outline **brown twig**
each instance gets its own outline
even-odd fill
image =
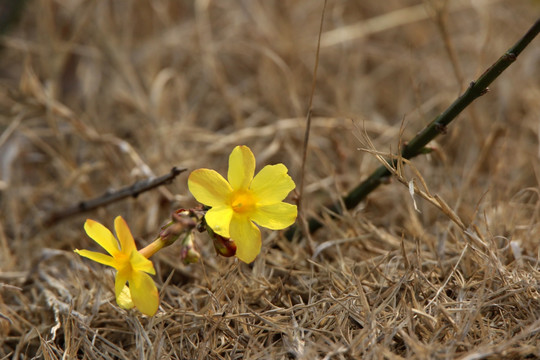
[[[49,227],[66,218],[92,210],[121,200],[128,197],[133,197],[135,198],[142,193],[171,182],[177,176],[188,169],[173,167],[169,173],[156,178],[151,178],[138,181],[129,186],[117,190],[109,191],[98,197],[85,201],[81,201],[75,205],[68,207],[52,213],[45,219],[43,223],[45,227]]]

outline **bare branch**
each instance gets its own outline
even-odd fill
[[[60,221],[72,216],[93,210],[100,207],[119,201],[128,197],[133,197],[135,198],[142,193],[165,184],[172,182],[176,176],[187,170],[186,168],[181,168],[173,167],[169,173],[156,178],[151,178],[137,181],[131,185],[115,191],[109,191],[102,195],[96,198],[84,201],[81,201],[75,205],[69,207],[52,213],[45,219],[43,223],[45,227],[50,227]]]

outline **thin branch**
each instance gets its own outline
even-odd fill
[[[173,167],[169,173],[156,178],[151,178],[137,181],[131,185],[115,191],[110,191],[96,198],[84,201],[81,201],[75,205],[69,207],[52,213],[45,219],[43,223],[45,227],[51,226],[64,219],[116,202],[128,197],[132,197],[135,198],[142,193],[165,184],[171,183],[178,175],[187,170],[186,168],[181,168]]]
[[[504,71],[514,62],[521,53],[540,32],[540,18],[535,23],[519,41],[507,51],[475,81],[471,82],[467,90],[452,103],[443,113],[438,116],[410,141],[404,148],[401,153],[401,158],[410,159],[425,152],[425,146],[432,140],[440,134],[445,133],[449,124],[468,106],[476,99],[489,91],[488,86]],[[391,174],[385,166],[380,166],[365,180],[356,187],[346,196],[343,199],[346,209],[352,209],[358,205],[367,195],[378,187]],[[314,217],[309,220],[309,232],[312,233],[324,225]],[[339,202],[327,207],[331,212],[339,214],[344,212]],[[287,238],[292,239],[296,229],[292,226],[286,233]],[[394,168],[397,163],[396,159],[387,161]]]

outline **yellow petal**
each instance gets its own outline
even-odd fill
[[[222,236],[229,238],[229,227],[233,213],[233,209],[229,206],[222,206],[220,207],[215,207],[208,210],[205,216],[205,220],[208,225],[216,233]]]
[[[236,253],[237,258],[246,263],[251,263],[260,252],[261,246],[261,235],[259,230],[250,220],[245,217],[234,216],[231,221],[230,226],[230,232],[231,238],[235,243],[237,248]]]
[[[81,256],[85,257],[102,264],[116,268],[116,262],[114,258],[110,256],[105,254],[87,250],[79,250],[77,249],[73,251]]]
[[[261,206],[258,206],[255,212],[251,215],[250,219],[260,226],[270,229],[275,230],[283,229],[291,225],[295,222],[297,215],[297,209],[296,205],[280,202],[280,203]]]
[[[229,199],[232,189],[229,184],[220,174],[213,170],[205,169],[198,169],[191,173],[188,179],[188,186],[190,191],[197,201],[205,205],[212,207],[226,205]]]
[[[234,190],[245,189],[247,190],[253,178],[256,164],[254,156],[248,146],[236,146],[231,153],[229,158],[228,179],[231,186]]]
[[[117,216],[114,221],[115,230],[120,243],[121,251],[126,254],[131,254],[133,250],[136,250],[136,246],[133,237],[129,228],[126,222],[121,216]]]
[[[157,311],[159,304],[159,295],[155,284],[151,277],[145,273],[141,272],[134,272],[132,277],[129,281],[131,297],[137,309],[142,313],[149,316],[153,316]]]
[[[118,305],[122,308],[126,309],[130,309],[134,307],[135,306],[132,300],[131,294],[128,286],[124,285],[123,289],[122,289],[120,294],[116,299]]]
[[[87,219],[84,225],[84,228],[89,237],[91,238],[106,250],[109,254],[113,256],[119,252],[118,242],[111,232],[111,231],[101,224],[91,219]]]
[[[129,277],[127,272],[123,271],[118,271],[115,278],[115,296],[118,304],[121,305],[119,301],[119,299],[122,294],[122,292],[124,288],[125,287]]]
[[[134,271],[141,271],[152,274],[153,275],[155,274],[155,270],[152,261],[151,261],[145,257],[140,253],[138,251],[134,250],[131,254],[130,258],[130,262]]]
[[[274,165],[267,165],[256,175],[251,184],[250,188],[257,199],[257,202],[262,205],[271,204],[280,202],[295,188],[295,184],[291,177],[287,174],[288,170],[283,164],[278,164]]]

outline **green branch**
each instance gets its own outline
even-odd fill
[[[452,103],[443,113],[438,116],[410,141],[402,150],[401,157],[409,159],[425,152],[425,146],[432,140],[440,134],[445,133],[448,125],[468,106],[476,99],[489,91],[488,86],[508,67],[515,61],[520,54],[538,34],[540,31],[540,18],[535,23],[521,39],[505,53],[475,81],[471,83],[467,90]],[[370,176],[351,191],[348,195],[343,198],[343,203],[347,209],[352,209],[358,205],[367,195],[378,187],[383,181],[387,177],[391,175],[386,166],[379,166]],[[312,233],[324,225],[316,219],[312,218],[308,220],[309,230]],[[342,209],[341,203],[335,203],[327,208],[333,213],[342,214]],[[291,227],[286,233],[287,238],[292,239],[296,231],[296,227]],[[395,166],[396,161],[388,161]]]

